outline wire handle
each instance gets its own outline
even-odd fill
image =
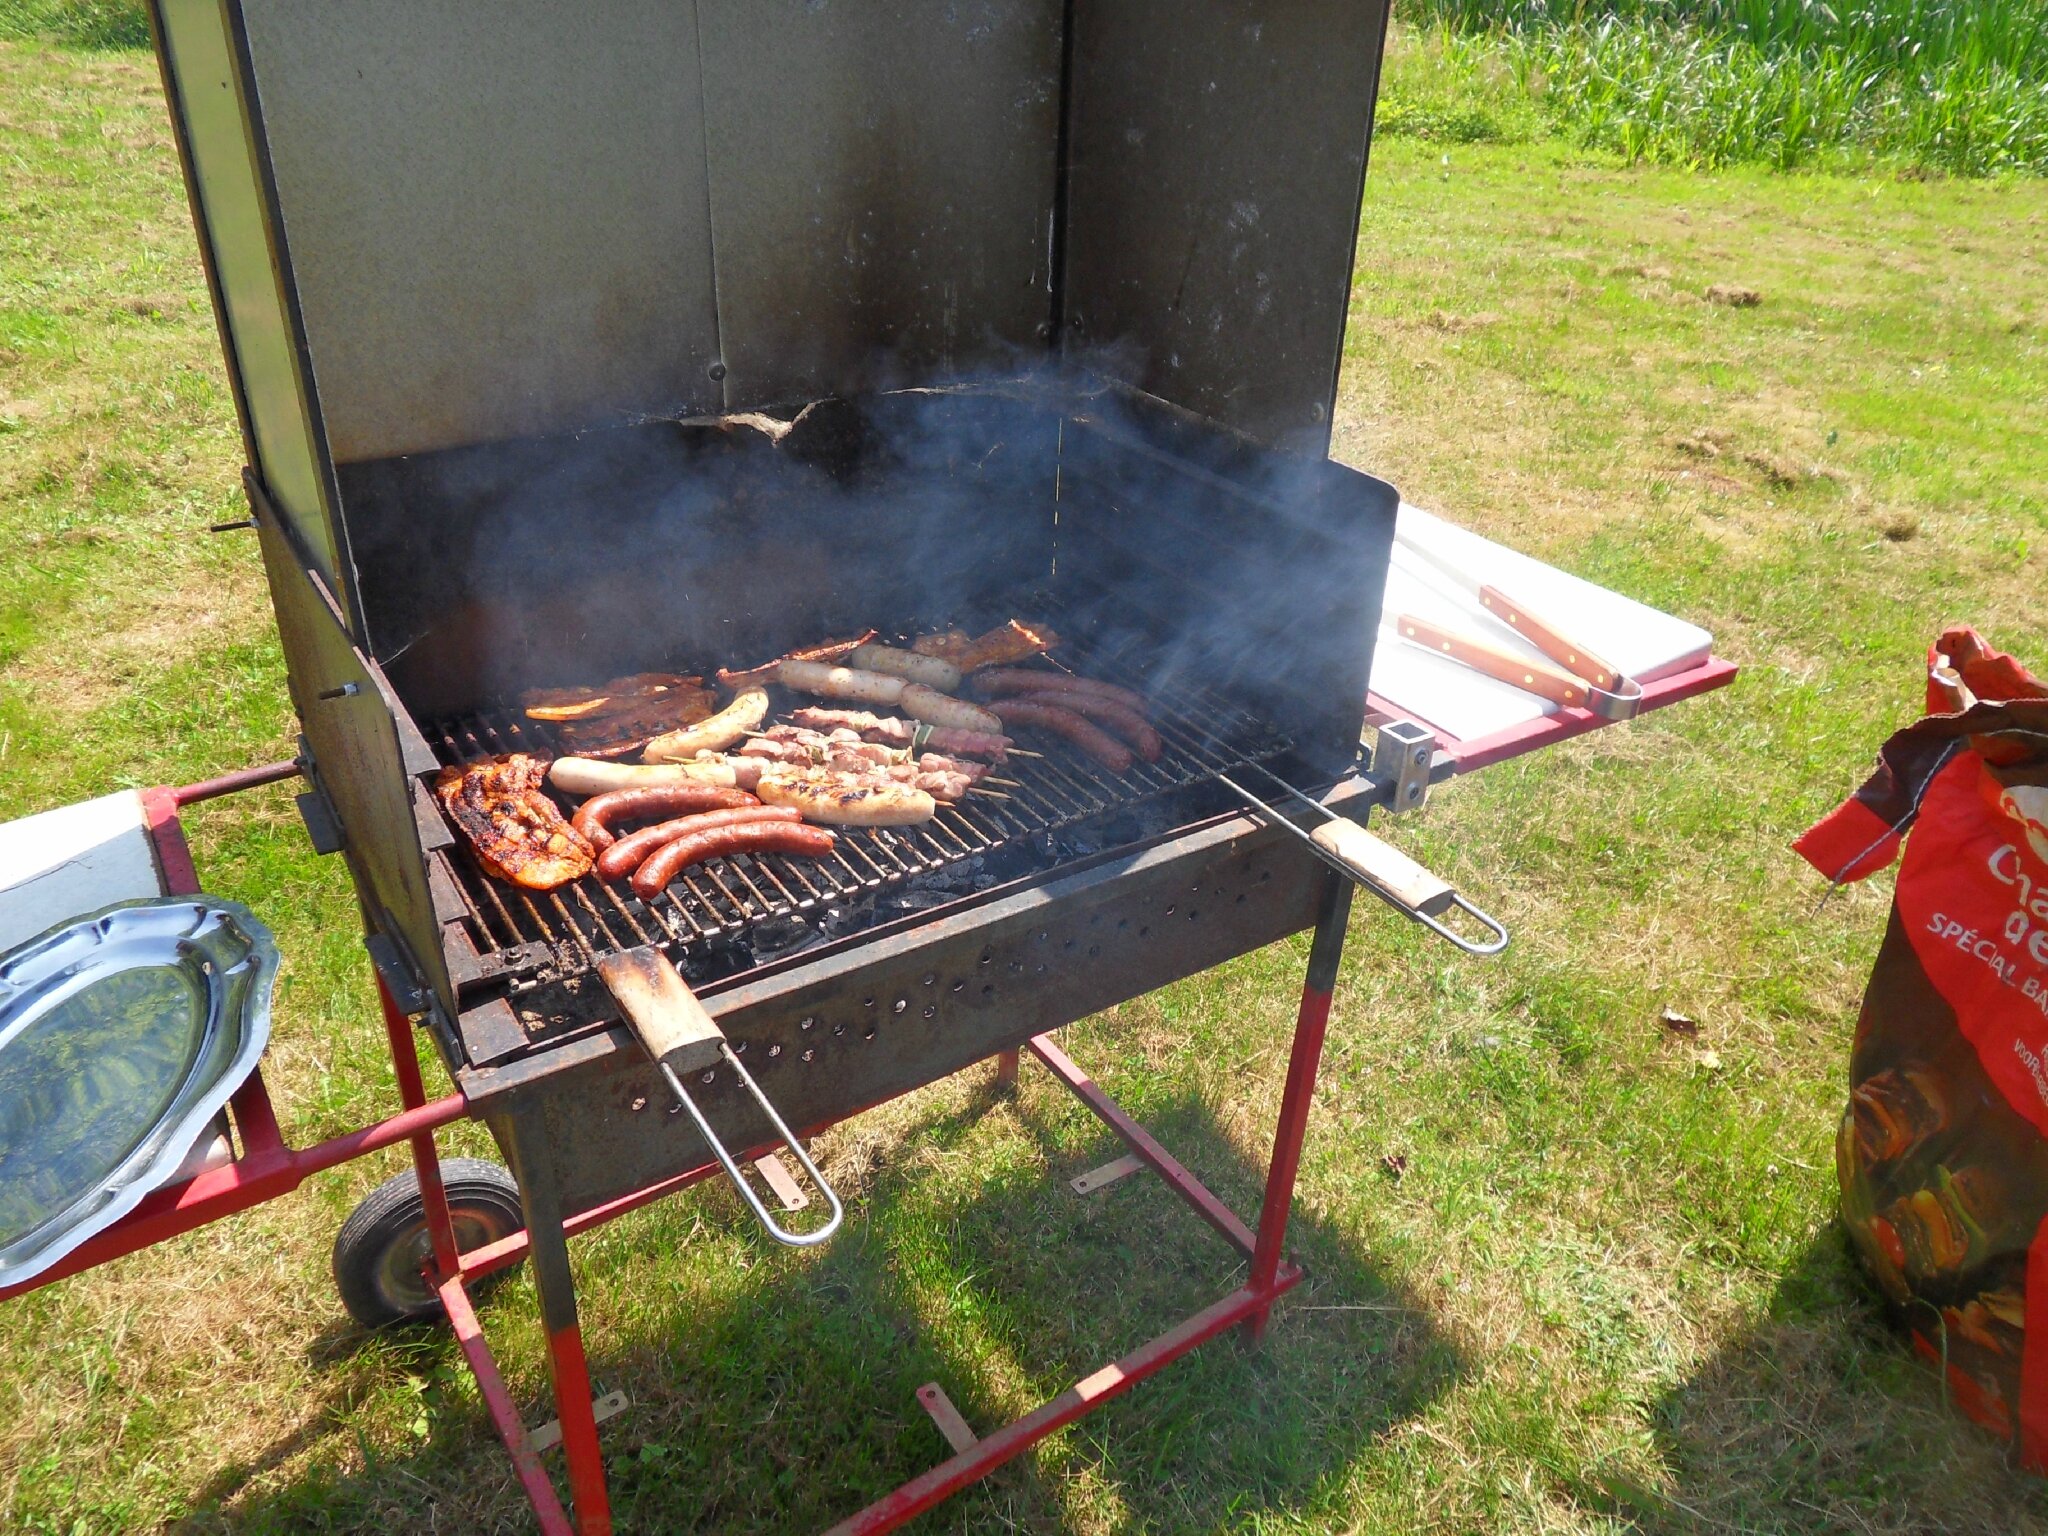
[[[764,1229],[775,1241],[791,1247],[812,1247],[829,1239],[841,1224],[844,1206],[779,1113],[745,1067],[723,1033],[667,957],[651,945],[604,956],[598,963],[598,972],[624,1014],[627,1025],[658,1066],[674,1094]],[[828,1203],[831,1216],[818,1230],[800,1234],[785,1229],[772,1216],[743,1175],[738,1163],[683,1085],[677,1066],[691,1072],[720,1060],[727,1062]]]
[[[1310,832],[1225,774],[1216,777],[1270,823],[1298,838],[1327,865],[1465,952],[1482,958],[1502,952],[1510,943],[1508,929],[1440,878],[1366,830],[1364,826],[1341,816],[1262,765],[1252,765],[1326,819]],[[1438,920],[1454,906],[1472,917],[1488,930],[1490,938],[1478,943],[1459,934]]]
[[[744,1177],[738,1163],[714,1131],[667,1061],[660,1061],[660,1068],[677,1098],[765,1231],[778,1243],[797,1248],[816,1246],[828,1240],[840,1226],[844,1215],[842,1201],[821,1174],[798,1139],[727,1043],[720,1041],[720,1051],[814,1185],[822,1192],[831,1211],[827,1222],[809,1233],[794,1233],[778,1223]]]

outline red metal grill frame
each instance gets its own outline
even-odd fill
[[[537,1265],[566,1265],[566,1239],[720,1172],[712,1162],[563,1217],[538,1240],[525,1230],[464,1253],[456,1242],[433,1133],[470,1112],[462,1093],[428,1101],[418,1066],[413,1025],[379,980],[379,993],[401,1110],[370,1126],[299,1150],[285,1144],[259,1070],[230,1101],[241,1152],[236,1161],[155,1193],[134,1212],[34,1280],[0,1291],[0,1299],[30,1291],[291,1192],[311,1174],[401,1142],[409,1142],[427,1213],[433,1254],[422,1274],[440,1297],[465,1360],[545,1536],[601,1536],[613,1529],[584,1346],[573,1319],[546,1332],[570,1500],[565,1506],[501,1376],[468,1291],[473,1282],[531,1256]],[[1334,881],[1318,916],[1257,1225],[1247,1224],[1122,1110],[1047,1034],[1034,1037],[1027,1048],[1200,1217],[1250,1262],[1244,1284],[1022,1416],[832,1527],[827,1536],[866,1536],[895,1529],[1207,1341],[1237,1326],[1254,1342],[1263,1336],[1274,1304],[1303,1278],[1284,1255],[1286,1230],[1325,1039],[1351,887]],[[190,894],[200,886],[178,814],[182,806],[295,776],[298,764],[278,763],[180,788],[144,790],[145,817],[167,891]],[[1450,745],[1461,772],[1601,725],[1568,712],[1496,739]],[[1646,691],[1648,709],[1726,685],[1736,669],[1717,660]],[[992,1058],[998,1083],[1015,1080],[1017,1052]]]

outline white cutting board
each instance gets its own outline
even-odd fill
[[[1708,661],[1713,637],[1705,630],[1469,532],[1404,502],[1400,508],[1369,688],[1399,714],[1413,717],[1456,739],[1468,741],[1558,712],[1561,707],[1400,638],[1392,626],[1396,614],[1410,613],[1491,641],[1498,647],[1541,659],[1523,636],[1485,612],[1474,596],[1403,545],[1425,548],[1478,583],[1493,584],[1640,683],[1646,683],[1697,667]]]

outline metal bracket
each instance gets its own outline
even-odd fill
[[[964,1454],[979,1443],[979,1439],[937,1382],[928,1382],[916,1390],[917,1399],[956,1454]]]
[[[802,1188],[776,1153],[770,1152],[755,1160],[753,1166],[780,1202],[784,1210],[793,1212],[807,1208],[811,1198]]]
[[[1393,786],[1387,809],[1394,816],[1422,809],[1426,802],[1437,742],[1435,732],[1415,722],[1403,720],[1390,722],[1378,728],[1371,763],[1372,776],[1381,783]]]
[[[374,932],[366,937],[365,946],[374,968],[400,1011],[409,1017],[425,1012],[431,1001],[428,991],[416,982],[398,947],[388,935]]]
[[[1109,1163],[1088,1171],[1070,1180],[1070,1186],[1076,1195],[1086,1196],[1145,1168],[1145,1163],[1134,1154],[1126,1154]]]
[[[528,1439],[535,1453],[543,1453],[560,1445],[563,1437],[559,1419],[551,1419],[528,1431]],[[592,1401],[593,1420],[600,1424],[617,1415],[629,1406],[629,1399],[623,1391],[614,1391]]]
[[[324,856],[340,851],[345,845],[342,827],[324,793],[315,786],[295,796],[295,802],[315,853]]]

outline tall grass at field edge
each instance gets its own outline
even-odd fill
[[[1862,0],[1863,9],[1837,11],[1814,0],[1608,0],[1556,8],[1537,0],[1411,0],[1409,54],[1433,60],[1410,81],[1390,66],[1380,131],[1448,138],[1511,138],[1527,132],[1528,117],[1582,144],[1637,158],[1708,167],[1747,162],[1787,168],[1844,161],[1881,161],[1965,175],[2048,172],[2048,0]]]

